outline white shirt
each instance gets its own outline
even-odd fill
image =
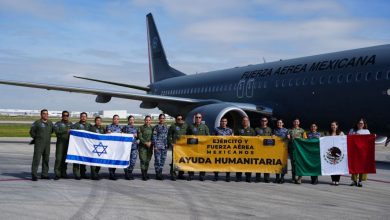
[[[361,135],[370,134],[370,131],[367,129],[361,129],[356,131],[355,132],[352,128],[349,133],[350,134],[357,134]]]

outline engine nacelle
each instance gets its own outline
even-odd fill
[[[241,109],[236,106],[226,103],[217,103],[215,104],[211,104],[198,107],[189,112],[186,117],[186,122],[190,124],[194,122],[194,114],[201,113],[203,117],[202,121],[203,120],[209,128],[212,135],[214,132],[214,128],[218,127],[222,117],[226,117],[228,120],[228,126],[234,130],[240,126],[242,117],[247,116],[247,114]]]
[[[111,100],[111,96],[103,95],[99,94],[99,96],[98,94],[95,100],[97,103],[107,103]]]

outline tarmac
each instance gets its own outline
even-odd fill
[[[117,169],[120,178],[116,181],[108,180],[108,168],[102,168],[103,179],[98,181],[68,179],[31,181],[30,173],[33,149],[33,145],[28,145],[30,138],[0,138],[0,219],[272,219],[390,219],[390,147],[376,146],[377,174],[369,174],[369,180],[364,182],[362,188],[349,186],[350,176],[342,176],[339,187],[330,185],[330,176],[319,176],[319,185],[310,185],[310,177],[304,177],[304,182],[300,185],[289,183],[283,184],[234,182],[234,177],[231,182],[224,182],[224,174],[220,174],[220,181],[212,182],[213,174],[208,172],[206,181],[202,182],[196,179],[190,182],[185,180],[170,181],[169,172],[170,152],[164,169],[165,181],[154,180],[153,158],[149,171],[151,179],[143,182],[140,177],[139,160],[134,172],[136,180],[124,180],[123,170]],[[51,145],[50,174],[54,178],[53,170],[55,145]],[[68,165],[68,174],[72,177],[72,165]],[[291,179],[288,173],[286,180]]]

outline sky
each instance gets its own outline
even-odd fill
[[[74,75],[146,86],[149,82],[146,31],[146,14],[152,12],[170,65],[187,74],[191,74],[266,62],[390,43],[390,2],[386,0],[381,1],[349,0],[334,1],[330,0],[272,0],[199,0],[195,1],[179,0],[136,0],[132,1],[118,0],[106,1],[98,0],[90,1],[68,0],[0,0],[0,79],[34,82],[123,91],[130,91],[124,88],[80,80],[73,77]],[[39,109],[80,111],[127,110],[132,113],[143,113],[158,112],[158,110],[139,109],[139,101],[114,98],[107,104],[95,103],[95,96],[28,88],[0,85],[0,109]],[[143,91],[129,90],[136,93]]]

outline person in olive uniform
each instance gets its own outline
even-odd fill
[[[257,136],[272,136],[272,130],[269,126],[268,128],[268,121],[267,117],[262,117],[261,120],[261,126],[256,128],[255,131]],[[265,183],[269,183],[269,179],[270,175],[269,173],[264,173],[264,181]],[[261,173],[256,173],[255,183],[256,182],[260,182],[261,180]]]
[[[292,173],[292,182],[294,182],[296,184],[300,184],[301,182],[301,177],[298,177],[298,179],[296,179],[295,164],[295,160],[293,154],[295,149],[292,143],[292,140],[296,138],[307,138],[306,134],[304,130],[305,129],[300,128],[300,122],[299,118],[295,118],[293,122],[293,126],[288,132],[288,136],[287,136],[290,141],[289,144],[289,150],[288,148],[290,160]]]
[[[148,172],[149,164],[150,161],[153,153],[153,149],[151,141],[152,141],[153,130],[151,124],[151,116],[146,116],[144,120],[145,124],[138,128],[137,135],[139,139],[139,154],[140,162],[141,166],[142,180],[145,181],[149,179],[149,177],[147,173]]]
[[[106,133],[121,133],[122,131],[122,127],[123,126],[119,125],[119,115],[114,114],[112,121],[112,124],[106,126]],[[112,180],[117,180],[117,178],[115,174],[116,168],[109,168],[109,179]]]
[[[89,131],[92,125],[91,124],[87,122],[87,114],[86,112],[82,112],[81,114],[80,112],[80,121],[72,125],[72,129],[79,130],[84,130]],[[86,179],[90,178],[86,175],[86,166],[82,164],[75,164],[74,162],[73,167],[73,171],[74,177],[76,180],[80,180],[81,178]]]
[[[228,121],[226,117],[222,117],[220,121],[220,126],[216,128],[215,127],[215,131],[214,135],[217,136],[231,136],[233,135],[233,131],[231,128],[227,127]],[[226,172],[226,179],[225,177],[226,182],[230,182],[230,172]],[[214,172],[214,177],[213,181],[218,181],[218,172]]]
[[[195,119],[195,123],[194,123],[188,127],[188,129],[187,134],[190,135],[200,135],[198,136],[210,135],[209,129],[206,124],[202,124],[202,116],[199,112],[194,115]],[[199,179],[200,181],[204,181],[205,177],[205,172],[201,171],[199,174]],[[186,180],[190,181],[193,179],[194,173],[195,172],[188,172],[189,174],[188,179]]]
[[[48,109],[43,109],[40,114],[41,118],[33,123],[30,130],[30,135],[33,139],[32,143],[34,143],[34,150],[31,170],[32,176],[32,181],[37,181],[37,172],[42,156],[42,168],[41,179],[49,179],[48,170],[49,172],[49,166],[50,144],[51,135],[53,132],[53,124],[48,118]]]
[[[317,138],[318,140],[321,136],[321,133],[317,131],[318,129],[318,127],[316,123],[312,123],[310,127],[310,132],[307,133],[307,137],[308,139],[312,139]],[[318,176],[311,176],[311,184],[315,185],[318,184]]]
[[[56,135],[57,139],[56,144],[55,163],[54,170],[55,174],[55,178],[53,179],[57,180],[61,178],[67,178],[67,172],[66,174],[67,167],[67,163],[65,162],[68,148],[69,140],[69,132],[72,125],[72,124],[69,120],[69,112],[67,111],[63,111],[62,114],[62,120],[55,123],[54,126],[54,131]]]
[[[237,130],[235,131],[235,135],[242,136],[256,136],[256,133],[254,129],[250,127],[250,124],[249,117],[246,116],[242,118],[242,123],[241,127]],[[242,172],[237,172],[236,175],[236,182],[238,182],[242,181]],[[251,175],[250,171],[245,173],[246,177],[246,182],[251,182]]]
[[[168,131],[168,145],[171,147],[172,151],[172,160],[170,173],[171,175],[171,180],[175,181],[176,179],[176,173],[174,169],[173,161],[173,157],[174,145],[181,135],[186,135],[186,133],[188,128],[188,124],[184,121],[183,115],[179,114],[175,116],[175,123],[171,125]],[[179,171],[178,174],[178,178],[180,179],[184,179],[184,171]]]
[[[95,121],[95,125],[91,126],[89,131],[96,133],[103,134],[107,133],[106,132],[106,131],[103,125],[102,126],[102,121],[101,117],[97,116],[94,121]],[[91,166],[91,179],[94,180],[98,180],[100,179],[99,172],[101,167],[99,166]]]

